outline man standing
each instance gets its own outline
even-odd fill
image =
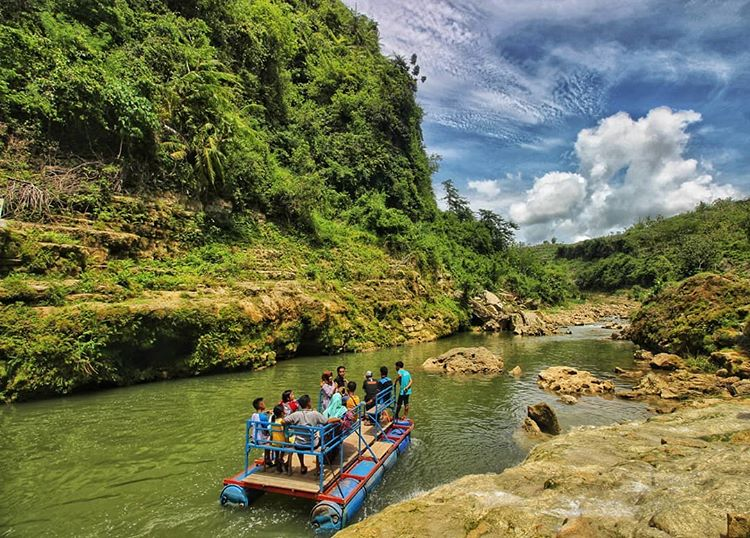
[[[393,386],[393,383],[391,379],[388,375],[388,368],[385,366],[380,366],[380,373],[381,377],[378,383],[378,392],[379,392],[385,389]]]
[[[346,389],[348,382],[345,377],[346,373],[346,368],[342,365],[337,368],[337,377],[333,380],[337,386],[337,390],[341,391],[341,389]]]
[[[373,379],[373,375],[372,371],[367,371],[365,375],[365,379],[363,385],[363,387],[365,398],[366,409],[368,410],[375,406],[377,393],[379,392],[379,386],[378,382]]]
[[[395,364],[398,376],[395,383],[400,384],[400,389],[395,414],[395,420],[399,420],[399,413],[403,403],[404,408],[404,414],[403,418],[407,418],[409,410],[409,401],[411,393],[412,381],[411,375],[408,371],[404,369],[404,365],[402,361],[399,361]]]

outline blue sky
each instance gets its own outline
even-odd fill
[[[349,6],[377,20],[384,54],[418,55],[422,73],[429,77],[417,95],[425,111],[424,132],[428,151],[443,156],[435,182],[439,197],[441,180],[451,177],[476,208],[490,208],[520,223],[519,239],[533,243],[553,237],[569,241],[617,231],[646,216],[667,215],[691,209],[697,202],[726,197],[743,198],[750,192],[750,39],[750,1],[712,1],[630,0],[623,2],[584,0],[345,0]]]

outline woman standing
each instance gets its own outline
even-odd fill
[[[321,412],[325,411],[328,407],[331,401],[331,399],[336,390],[336,387],[333,381],[333,375],[331,371],[324,371],[321,377],[321,387],[319,396],[318,411]]]

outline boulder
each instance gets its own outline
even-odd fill
[[[569,367],[562,367],[558,366],[547,368],[538,374],[538,385],[543,389],[552,391],[559,394],[597,394],[610,393],[614,392],[615,387],[611,380],[602,380],[593,376],[590,372]]]
[[[489,332],[495,332],[507,330],[508,328],[506,309],[499,297],[490,291],[485,290],[480,294],[474,297],[470,300],[470,304],[474,317],[481,321],[483,330]]]
[[[531,311],[524,310],[510,315],[509,320],[510,329],[515,335],[524,336],[541,336],[553,333],[554,331],[547,323],[541,314]]]
[[[685,364],[679,356],[673,354],[663,353],[659,353],[650,360],[649,365],[652,369],[663,370],[676,370],[685,368]]]
[[[520,377],[523,373],[521,368],[518,364],[512,369],[510,370],[509,374],[515,377]]]
[[[504,363],[502,358],[494,354],[484,347],[477,347],[473,348],[454,348],[443,354],[426,360],[422,365],[424,369],[428,371],[452,374],[475,374],[496,375],[501,373],[504,367]]]
[[[734,396],[750,396],[750,379],[743,379],[732,384],[728,386],[729,392]]]
[[[564,394],[560,396],[560,401],[568,405],[572,405],[578,402],[577,398],[571,395],[566,394]]]
[[[726,538],[750,538],[750,514],[727,513],[727,527]]]
[[[497,310],[502,311],[503,307],[502,302],[497,295],[487,290],[484,290],[481,295],[481,298],[484,302],[487,305],[495,307]]]
[[[525,417],[524,421],[522,424],[522,429],[526,432],[533,435],[538,435],[543,434],[539,426],[535,421],[528,417]]]
[[[537,424],[541,431],[553,435],[558,435],[560,432],[560,426],[556,414],[549,405],[541,401],[540,403],[530,406],[527,409],[528,418]]]
[[[701,398],[707,396],[714,396],[729,397],[733,390],[733,386],[739,382],[739,378],[722,378],[712,374],[690,372],[686,370],[679,370],[665,373],[650,372],[643,377],[633,391],[626,393],[618,393],[617,396],[630,399],[656,396],[660,398],[685,400],[692,398]],[[738,390],[745,390],[741,386]]]
[[[639,361],[649,361],[653,359],[654,355],[650,351],[639,349],[634,352],[633,359]]]

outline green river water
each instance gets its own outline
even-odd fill
[[[221,508],[217,501],[222,479],[238,472],[243,464],[244,420],[252,413],[251,400],[260,395],[273,405],[285,388],[294,388],[298,396],[307,392],[317,398],[319,373],[343,363],[348,369],[348,377],[360,383],[364,371],[403,360],[413,376],[412,416],[416,424],[411,448],[366,502],[360,518],[391,504],[467,474],[497,472],[522,461],[529,448],[517,431],[528,405],[544,400],[555,407],[564,430],[580,425],[605,424],[644,417],[648,414],[643,404],[596,397],[582,398],[578,404],[568,407],[535,386],[536,373],[550,365],[572,365],[611,379],[613,367],[632,365],[632,344],[609,340],[609,332],[595,327],[577,327],[572,335],[532,338],[464,334],[431,343],[367,353],[324,357],[299,357],[263,371],[213,376],[142,385],[59,399],[0,407],[0,536],[312,536],[306,521],[313,503],[267,495],[247,510]],[[504,356],[507,370],[518,364],[525,372],[519,380],[504,375],[493,378],[459,378],[423,373],[418,366],[426,359],[454,347],[482,345]]]

